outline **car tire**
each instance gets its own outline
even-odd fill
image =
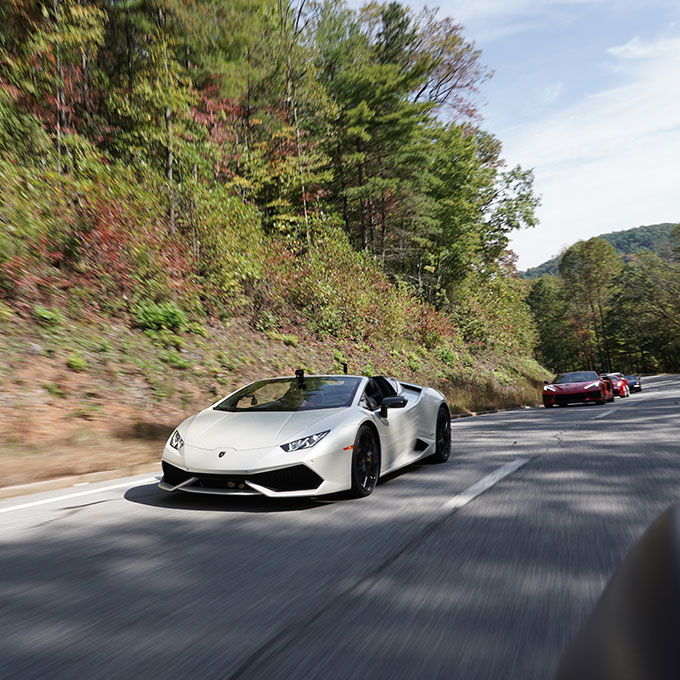
[[[431,462],[440,464],[445,462],[449,459],[451,448],[451,423],[450,416],[446,408],[442,406],[439,410],[437,418],[435,433],[435,453],[428,458]]]
[[[606,398],[606,394],[605,392],[601,392],[601,399],[597,400],[595,403],[598,405],[605,405],[607,400]]]
[[[350,496],[354,498],[361,498],[370,495],[377,483],[380,470],[380,449],[376,434],[371,427],[364,425],[358,429],[353,448],[351,467],[351,483]]]
[[[544,403],[544,407],[547,408],[553,408],[554,404],[550,403]]]

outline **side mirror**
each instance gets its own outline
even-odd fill
[[[391,397],[385,397],[382,401],[380,411],[380,417],[387,418],[389,408],[403,408],[407,405],[408,401],[404,396],[395,396]]]
[[[550,384],[548,380],[544,380],[543,382],[545,385]]]

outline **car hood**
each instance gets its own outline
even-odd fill
[[[186,443],[194,447],[204,449],[213,449],[221,447],[229,447],[238,450],[258,449],[281,444],[293,440],[298,437],[324,430],[324,423],[344,409],[322,409],[292,412],[229,412],[219,411],[211,408],[203,411],[195,416],[188,429],[185,439]]]

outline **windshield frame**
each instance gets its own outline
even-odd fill
[[[574,371],[556,375],[554,379],[552,384],[563,384],[574,383],[593,382],[597,381],[601,379],[598,374],[594,371]],[[584,379],[560,380],[562,378],[566,376],[570,376],[573,375],[589,375],[592,377],[587,377]]]
[[[213,410],[234,413],[293,413],[305,411],[324,410],[350,407],[353,403],[364,378],[356,376],[315,375],[306,377],[301,381],[295,377],[284,377],[264,379],[253,382],[234,392],[221,400],[213,406]],[[320,387],[334,382],[339,383],[349,383],[348,391],[343,400],[337,400],[330,403],[319,402],[314,404],[313,398],[319,395],[321,391],[313,388],[317,382]],[[261,392],[269,386],[275,386],[280,383],[288,384],[288,388],[277,398],[245,408],[237,407],[240,400],[254,397],[257,392]],[[302,384],[305,391],[291,392],[292,387]],[[295,409],[293,399],[300,400]],[[278,407],[272,408],[271,405],[278,403]]]

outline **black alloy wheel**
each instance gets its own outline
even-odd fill
[[[371,428],[364,425],[358,431],[353,449],[351,474],[352,486],[350,492],[351,496],[357,498],[368,496],[376,486],[380,469],[380,451],[376,436]]]
[[[606,396],[606,392],[603,390],[601,390],[601,398],[595,402],[595,403],[599,405],[605,405],[607,400]]]
[[[450,416],[446,408],[442,406],[439,410],[437,418],[436,429],[436,442],[435,453],[429,459],[435,463],[443,463],[447,461],[450,455],[451,449],[451,423]]]

